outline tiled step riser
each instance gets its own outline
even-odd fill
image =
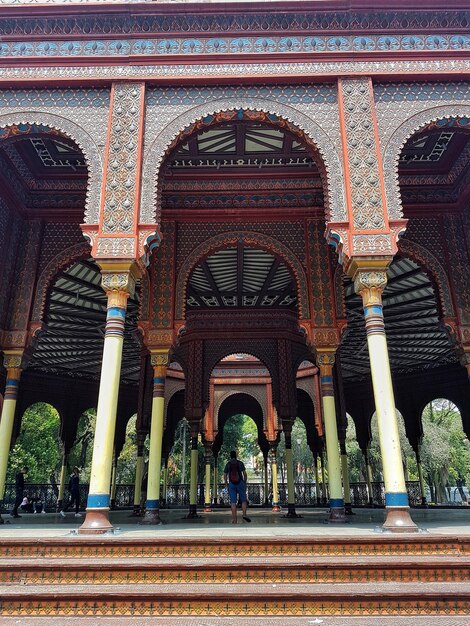
[[[223,558],[268,557],[278,556],[283,557],[306,556],[316,557],[359,556],[432,556],[470,554],[470,542],[423,542],[413,543],[390,541],[380,542],[380,538],[376,543],[371,542],[331,543],[279,543],[253,542],[214,544],[181,543],[170,545],[155,543],[142,544],[136,543],[126,543],[120,544],[115,541],[103,544],[96,542],[89,543],[68,541],[63,543],[35,543],[3,542],[0,548],[0,558],[97,558],[150,558],[155,557],[190,558],[219,557]]]
[[[0,570],[0,584],[88,584],[92,585],[101,584],[197,583],[266,583],[279,584],[286,583],[405,582],[470,582],[470,567],[445,566],[436,568],[422,567],[385,567],[375,566],[367,567],[291,568],[283,568],[231,569],[229,565],[225,569],[205,567],[196,571],[182,568],[165,569],[161,568],[144,571],[137,566],[133,569],[108,570],[83,568],[74,571],[70,569],[60,570],[44,568],[40,571],[31,571],[26,567]]]
[[[68,600],[52,597],[48,599],[38,597],[33,600],[17,598],[0,602],[0,615],[5,616],[85,616],[139,616],[146,617],[169,616],[254,616],[382,616],[405,615],[409,616],[436,615],[446,616],[470,614],[470,598],[455,597],[428,599],[395,597],[391,599],[377,599],[356,597],[345,597],[334,600],[313,599],[308,596],[296,599],[288,598],[268,599],[270,600],[248,598],[235,601],[215,599],[209,597],[196,600],[180,598],[161,601],[157,598],[132,600],[124,600],[118,596],[114,598],[82,601],[72,598]]]

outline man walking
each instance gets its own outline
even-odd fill
[[[16,475],[15,480],[15,501],[13,509],[11,515],[14,518],[19,518],[22,516],[18,514],[18,507],[22,504],[24,496],[25,484],[25,478],[28,473],[28,467],[24,466]]]
[[[247,476],[245,467],[243,463],[237,459],[236,451],[231,451],[230,456],[230,460],[226,465],[224,469],[224,482],[228,489],[231,507],[232,519],[232,524],[237,524],[237,496],[239,497],[242,507],[242,517],[247,523],[252,521],[247,515],[247,501],[246,488]]]
[[[69,507],[75,504],[75,517],[81,517],[81,514],[79,513],[80,505],[80,472],[79,467],[75,466],[69,480],[69,484],[68,488],[70,493],[70,499],[67,505],[60,511],[60,515],[65,519],[65,513]]]

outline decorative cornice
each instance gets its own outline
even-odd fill
[[[464,74],[470,74],[470,60],[441,58],[428,60],[376,61],[358,61],[340,60],[333,62],[251,63],[172,64],[136,65],[129,64],[113,66],[98,65],[77,67],[69,66],[48,66],[4,67],[0,69],[0,80],[9,83],[14,80],[22,81],[61,80],[81,80],[160,79],[168,78],[186,80],[215,78],[240,77],[290,77],[288,78],[315,76],[366,75],[370,76],[391,74],[416,75],[422,74],[427,75],[445,73],[454,75],[461,80]]]

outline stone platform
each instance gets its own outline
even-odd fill
[[[252,523],[231,524],[228,510],[202,514],[197,520],[184,520],[185,511],[163,511],[164,526],[140,527],[128,513],[111,513],[114,532],[99,536],[75,535],[81,520],[70,515],[65,519],[55,515],[30,515],[0,526],[0,623],[9,626],[50,626],[146,625],[199,626],[282,626],[316,624],[328,626],[464,626],[470,614],[470,508],[448,511],[415,511],[413,517],[422,529],[420,533],[396,534],[377,532],[384,515],[382,510],[363,510],[344,526],[325,524],[326,510],[302,510],[302,518],[293,520],[263,510],[250,510]]]

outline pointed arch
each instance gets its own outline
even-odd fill
[[[149,148],[143,164],[143,177],[142,198],[139,222],[143,224],[159,223],[161,219],[160,205],[162,178],[160,174],[160,168],[169,151],[175,146],[181,135],[187,133],[191,127],[211,116],[215,116],[226,111],[248,111],[263,112],[268,116],[276,116],[278,121],[270,120],[273,125],[287,125],[294,128],[296,132],[314,151],[319,153],[324,167],[324,176],[326,220],[337,222],[348,222],[344,193],[343,171],[340,157],[332,140],[316,121],[287,104],[256,98],[233,97],[206,103],[193,108],[167,122],[162,131],[154,140]]]
[[[76,143],[82,152],[88,169],[88,178],[85,205],[84,223],[98,223],[102,184],[102,173],[103,167],[101,155],[98,147],[89,133],[76,123],[65,117],[45,111],[24,111],[0,115],[0,130],[20,124],[37,124],[46,126],[61,133]]]

